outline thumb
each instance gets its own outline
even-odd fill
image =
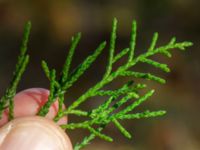
[[[12,121],[8,123],[0,129],[0,150],[52,150],[72,150],[72,146],[69,138],[65,132],[57,125],[52,121],[41,117],[33,116],[35,117],[27,117],[15,119]]]

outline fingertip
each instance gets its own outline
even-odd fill
[[[14,98],[14,118],[30,116],[34,116],[37,115],[37,114],[43,105],[48,101],[49,91],[49,90],[42,88],[31,88],[22,91],[16,94]],[[53,118],[57,115],[58,111],[58,100],[56,100],[51,106],[49,110],[49,111],[45,117],[46,117],[53,120]],[[0,127],[6,123],[7,121],[8,123],[8,109],[7,109],[3,112],[2,117],[0,120]],[[66,116],[62,118],[58,122],[59,125],[64,124],[66,124],[68,119],[67,120],[67,116]],[[63,105],[63,109],[65,109],[64,103]]]
[[[66,133],[57,125],[52,121],[43,117],[39,117],[35,116],[33,117],[26,117],[15,119],[7,124],[2,128],[0,130],[0,149],[5,150],[18,150],[20,147],[20,150],[28,150],[26,149],[33,150],[55,150],[53,149],[62,150],[72,150],[72,145],[70,140]]]

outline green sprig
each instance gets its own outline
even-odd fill
[[[16,93],[17,87],[26,68],[29,61],[29,55],[25,54],[27,53],[27,46],[30,32],[31,26],[31,22],[27,22],[24,28],[24,33],[21,46],[20,49],[20,54],[18,58],[17,64],[16,65],[15,70],[13,73],[13,77],[8,88],[7,89],[4,96],[1,97],[0,102],[0,119],[2,116],[3,111],[7,108],[9,109],[9,120],[13,119],[14,117],[14,106],[13,97],[14,97]]]
[[[143,112],[135,112],[135,108],[139,106],[150,98],[155,91],[151,90],[142,95],[140,91],[147,87],[146,84],[136,83],[138,78],[157,82],[162,84],[167,81],[151,72],[144,73],[144,72],[133,71],[131,68],[141,63],[150,65],[165,72],[170,72],[170,68],[165,64],[152,59],[152,55],[161,54],[171,58],[171,50],[174,49],[184,50],[188,47],[192,46],[192,43],[187,41],[181,42],[176,42],[176,38],[173,37],[167,44],[157,47],[158,38],[159,36],[157,32],[154,33],[149,47],[146,52],[138,55],[135,54],[136,49],[137,27],[136,21],[132,22],[131,32],[129,46],[121,50],[119,53],[115,54],[116,41],[117,37],[117,20],[115,17],[112,24],[112,31],[110,37],[108,52],[109,51],[108,61],[105,72],[101,80],[88,89],[76,99],[64,110],[63,109],[64,100],[68,90],[90,67],[106,47],[106,42],[102,42],[93,53],[86,58],[78,67],[71,71],[71,66],[74,54],[81,37],[81,33],[76,34],[72,39],[70,48],[62,69],[60,76],[57,76],[55,69],[50,69],[46,61],[42,61],[42,67],[46,76],[50,82],[50,94],[47,101],[43,107],[39,110],[38,115],[44,116],[48,113],[51,106],[57,99],[59,103],[58,113],[54,119],[55,122],[67,115],[73,115],[84,118],[84,121],[72,122],[60,126],[64,129],[72,130],[79,129],[87,130],[90,132],[89,136],[85,136],[83,140],[74,146],[74,150],[79,150],[87,145],[96,137],[97,137],[110,142],[114,140],[113,138],[103,132],[103,130],[107,125],[111,123],[118,129],[121,134],[130,139],[132,136],[123,125],[121,121],[132,119],[150,118],[164,115],[167,112],[162,110],[152,111],[147,110]],[[8,106],[9,110],[9,118],[13,119],[13,98],[16,92],[17,86],[26,67],[30,57],[26,54],[28,39],[31,25],[29,21],[25,27],[25,29],[21,49],[21,51],[13,78],[9,87],[6,91],[6,94],[0,99],[0,117],[2,113]],[[97,95],[103,98],[102,103],[98,106],[89,110],[82,110],[79,106],[92,98],[94,102]],[[134,78],[120,87],[115,89],[105,89],[104,87],[120,77],[129,77]],[[126,62],[114,70],[112,66],[125,56],[128,58]]]
[[[92,119],[82,122],[65,125],[64,129],[65,128],[82,128],[86,129],[90,131],[87,127],[95,126],[100,125],[95,131],[102,132],[102,126],[106,127],[106,125],[112,122],[119,130],[124,136],[130,138],[131,134],[120,124],[118,120],[122,120],[132,118],[144,118],[160,116],[165,114],[165,111],[149,112],[147,111],[143,113],[128,114],[131,112],[142,103],[152,96],[155,90],[151,90],[144,95],[139,97],[139,92],[140,88],[136,89],[133,87],[129,87],[113,90],[103,90],[104,87],[110,83],[115,79],[121,76],[130,76],[136,78],[143,78],[148,80],[155,81],[162,84],[166,82],[164,79],[151,73],[147,73],[132,71],[129,69],[141,62],[148,64],[165,72],[169,72],[170,68],[165,64],[156,61],[151,59],[150,57],[157,54],[162,54],[171,57],[170,51],[173,49],[178,49],[183,50],[187,47],[191,46],[193,44],[190,42],[183,42],[177,43],[175,38],[172,38],[169,43],[163,46],[155,47],[158,40],[158,32],[153,35],[152,41],[148,49],[148,51],[135,57],[136,35],[137,25],[135,21],[133,21],[132,26],[131,38],[129,48],[125,48],[120,52],[118,54],[114,55],[116,40],[117,21],[116,18],[113,21],[113,26],[110,39],[109,55],[108,64],[104,75],[101,81],[100,81],[90,88],[70,105],[67,109],[56,116],[56,120],[58,120],[63,116],[69,114],[73,111],[77,109],[79,106],[90,98],[97,96],[108,96],[109,98],[101,105],[91,111],[78,114],[76,115],[84,114]],[[83,141],[75,146],[75,149],[79,149],[83,147],[89,143],[95,136],[102,137],[93,133],[88,137],[83,139]],[[123,57],[128,54],[128,61],[123,65],[119,67],[113,72],[112,69],[113,64]],[[125,103],[132,103],[127,107],[119,110]],[[130,101],[131,99],[135,99],[135,102]],[[120,99],[119,96],[124,96]],[[146,86],[140,86],[143,88]],[[114,112],[118,110],[118,112],[114,113]]]
[[[92,64],[100,54],[105,47],[106,46],[106,42],[102,42],[97,48],[94,53],[89,56],[71,73],[69,73],[70,66],[72,59],[73,54],[78,43],[80,39],[81,35],[79,32],[75,37],[76,38],[72,38],[72,41],[68,56],[67,57],[65,63],[63,67],[62,73],[59,79],[57,80],[56,74],[55,77],[54,77],[52,82],[51,78],[51,72],[49,68],[47,63],[44,61],[42,61],[42,67],[43,69],[45,74],[50,81],[50,87],[52,86],[51,82],[52,83],[53,81],[53,86],[54,88],[52,92],[51,87],[50,89],[50,95],[46,104],[42,107],[38,113],[38,115],[45,116],[48,112],[50,107],[55,101],[58,97],[59,106],[59,110],[57,115],[55,119],[53,120],[58,121],[59,119],[57,118],[60,118],[63,113],[62,106],[64,102],[64,95],[67,91],[79,78]],[[56,70],[52,71],[55,72],[55,71]]]

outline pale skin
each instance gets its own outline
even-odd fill
[[[55,102],[51,107],[46,117],[40,117],[36,115],[41,107],[44,105],[48,98],[49,92],[48,90],[40,88],[31,88],[33,89],[28,89],[18,93],[14,98],[14,120],[8,122],[8,110],[4,111],[1,119],[0,120],[0,150],[40,150],[72,150],[72,145],[70,140],[66,133],[58,126],[67,123],[67,117],[63,117],[56,123],[51,120],[57,115],[58,107],[58,101]],[[64,105],[62,109],[65,109]]]

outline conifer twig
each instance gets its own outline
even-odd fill
[[[139,118],[146,118],[160,116],[165,114],[165,111],[156,111],[154,112],[146,111],[143,113],[131,113],[134,109],[142,103],[150,98],[154,92],[154,90],[151,90],[142,96],[139,95],[140,87],[144,88],[146,86],[138,86],[132,87],[124,85],[124,87],[120,89],[112,90],[103,90],[104,87],[110,83],[115,79],[121,76],[130,76],[135,79],[142,78],[160,83],[166,83],[165,79],[148,72],[147,73],[134,71],[129,69],[141,62],[152,66],[160,69],[165,72],[170,72],[170,68],[165,64],[156,61],[150,58],[152,56],[158,54],[162,54],[171,57],[170,50],[174,49],[178,49],[183,50],[187,47],[191,46],[193,44],[187,41],[178,43],[173,37],[169,43],[163,46],[155,47],[158,39],[158,33],[154,34],[151,44],[146,52],[137,56],[135,54],[136,38],[137,26],[135,21],[133,21],[132,26],[131,36],[129,48],[124,49],[116,55],[114,54],[116,41],[117,23],[116,17],[113,21],[113,26],[110,39],[109,54],[108,64],[104,75],[101,81],[100,81],[90,88],[70,105],[67,109],[59,113],[55,118],[55,120],[58,120],[65,115],[72,114],[71,112],[76,111],[79,106],[90,98],[97,96],[107,96],[109,97],[103,104],[92,110],[88,112],[84,112],[83,113],[81,109],[77,114],[73,113],[74,115],[83,116],[81,115],[90,117],[90,119],[82,122],[76,123],[70,123],[61,127],[68,129],[78,129],[76,128],[86,129],[90,131],[91,135],[83,139],[84,140],[73,148],[77,150],[88,144],[96,136],[105,140],[112,141],[108,138],[102,135],[102,126],[106,127],[106,125],[112,122],[126,138],[131,138],[131,135],[119,121],[119,120]],[[119,67],[114,71],[112,71],[112,66],[121,58],[126,55],[128,55],[128,61],[123,65]],[[125,108],[119,110],[125,103],[131,103]],[[92,126],[99,126],[99,128],[93,129]],[[135,102],[132,102],[131,99],[135,99]],[[119,96],[124,96],[120,99]]]
[[[21,46],[20,49],[20,54],[18,58],[18,61],[16,65],[15,70],[13,73],[13,77],[8,88],[7,89],[4,96],[0,99],[0,118],[1,118],[3,110],[8,107],[9,109],[9,120],[13,119],[14,115],[13,112],[14,106],[13,101],[13,97],[15,96],[18,84],[21,79],[22,75],[24,72],[29,61],[29,55],[26,54],[27,50],[27,46],[30,32],[31,26],[31,22],[27,22],[24,29],[24,33]]]
[[[151,98],[155,91],[151,89],[141,95],[141,90],[146,88],[148,86],[137,81],[137,79],[144,79],[157,82],[163,84],[167,81],[151,72],[141,72],[131,69],[133,67],[141,63],[143,63],[168,73],[170,69],[167,64],[153,60],[151,56],[159,54],[169,57],[171,57],[171,50],[175,49],[184,50],[188,47],[192,46],[192,43],[187,41],[181,42],[176,42],[176,38],[173,37],[167,44],[157,47],[158,38],[159,36],[157,32],[154,33],[149,47],[146,52],[136,55],[137,22],[133,20],[131,31],[129,46],[121,50],[119,53],[115,54],[117,34],[117,20],[115,17],[112,24],[112,29],[109,44],[109,53],[108,60],[105,72],[101,80],[88,89],[76,99],[63,111],[63,106],[65,98],[65,94],[67,93],[69,88],[73,86],[74,84],[90,67],[102,52],[105,49],[106,43],[105,41],[100,44],[93,53],[86,58],[79,66],[72,71],[71,66],[74,54],[81,37],[80,32],[72,38],[70,48],[62,69],[60,76],[57,76],[55,69],[50,69],[46,61],[42,60],[42,68],[46,76],[50,82],[50,93],[47,101],[37,114],[41,116],[46,116],[52,104],[58,99],[59,105],[58,113],[54,119],[55,122],[67,115],[73,115],[84,118],[84,121],[72,122],[68,124],[61,125],[62,128],[70,130],[81,129],[87,130],[90,132],[89,136],[85,136],[83,140],[74,146],[74,150],[78,150],[81,149],[87,145],[96,137],[100,138],[107,141],[112,142],[114,139],[102,131],[107,125],[111,123],[118,129],[121,134],[127,138],[132,138],[131,134],[125,127],[121,121],[132,119],[150,118],[164,115],[167,112],[163,110],[151,111],[147,110],[142,112],[135,112],[135,109]],[[22,75],[25,70],[29,60],[29,57],[26,53],[28,39],[31,25],[29,21],[25,27],[25,29],[21,49],[21,51],[13,78],[10,85],[5,94],[0,100],[0,117],[5,108],[9,108],[9,119],[13,119],[13,98],[16,92],[17,87]],[[91,99],[94,101],[96,96],[102,97],[102,103],[98,106],[89,110],[82,110],[79,106]],[[117,79],[120,77],[131,77],[132,79],[128,82],[115,89],[105,89],[106,86],[113,82],[113,80]],[[123,56],[127,56],[127,61],[115,69],[112,68]]]

